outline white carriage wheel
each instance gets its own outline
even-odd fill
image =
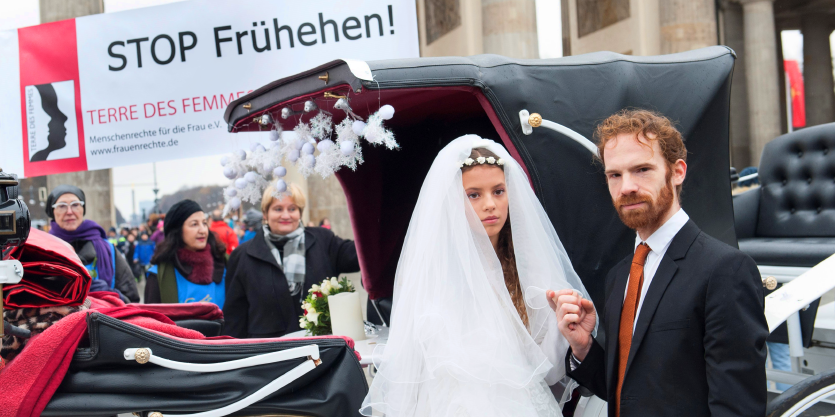
[[[788,410],[781,415],[781,417],[796,417],[815,404],[835,393],[835,379],[829,385],[807,396],[803,397]]]
[[[835,369],[828,372],[809,377],[794,385],[771,401],[768,406],[767,417],[797,417],[814,405],[835,394]]]

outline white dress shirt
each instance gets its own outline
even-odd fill
[[[638,306],[633,324],[633,334],[643,305],[644,299],[662,259],[673,239],[683,226],[688,222],[689,216],[680,208],[677,212],[644,242],[636,232],[635,249],[642,243],[646,243],[651,248],[644,265],[644,276]],[[628,281],[624,295],[624,299],[629,288]]]
[[[660,262],[670,245],[673,239],[680,230],[689,220],[689,216],[680,208],[677,212],[644,242],[636,232],[635,249],[640,244],[645,242],[651,249],[647,256],[644,266],[644,275],[638,307],[633,324],[633,334],[637,323],[646,293],[659,266]],[[571,371],[575,370],[581,362],[572,353],[570,363]],[[624,294],[624,300],[628,291],[628,280]]]

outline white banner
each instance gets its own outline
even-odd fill
[[[331,0],[305,2],[280,0],[196,0],[117,13],[95,15],[0,33],[0,139],[3,151],[0,165],[5,171],[31,176],[95,169],[230,152],[234,136],[228,133],[222,115],[229,102],[265,84],[338,58],[366,60],[419,57],[416,13],[413,1]]]

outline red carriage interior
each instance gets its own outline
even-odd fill
[[[354,173],[345,167],[336,173],[346,195],[361,265],[364,286],[372,299],[391,297],[397,263],[408,226],[424,178],[438,152],[450,141],[464,134],[475,134],[502,142],[518,162],[522,162],[493,109],[477,87],[440,87],[379,90],[365,90],[360,94],[349,94],[349,85],[336,86],[280,103],[260,112],[253,112],[252,117],[235,125],[235,131],[257,131],[265,128],[251,120],[267,113],[281,123],[283,130],[291,130],[301,119],[306,122],[317,113],[301,113],[305,101],[313,99],[319,108],[332,113],[337,124],[346,113],[333,107],[337,98],[324,98],[325,91],[338,95],[349,95],[350,106],[357,115],[366,118],[387,103],[395,108],[395,116],[383,124],[393,131],[402,149],[391,151],[381,146],[362,145],[364,162]],[[286,120],[280,118],[281,109],[289,106],[299,114]]]

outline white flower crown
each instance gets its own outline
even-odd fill
[[[474,164],[486,164],[484,163],[495,165],[503,166],[504,162],[502,158],[497,159],[493,157],[479,157],[475,159],[468,158],[463,161],[459,161],[458,166],[462,169],[464,165],[471,166]]]

